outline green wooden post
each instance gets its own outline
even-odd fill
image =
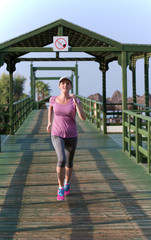
[[[35,93],[36,95],[35,90],[36,90],[35,83],[36,80],[34,79],[36,78],[35,75],[35,70],[33,73],[33,108],[35,109],[36,106],[35,101]]]
[[[103,114],[103,134],[107,134],[107,125],[106,121],[107,123],[106,114],[106,72],[108,69],[108,67],[106,63],[105,62],[101,62],[103,63],[100,63],[100,69],[102,72],[102,88],[103,104],[102,108]]]
[[[148,154],[147,160],[148,166],[148,171],[150,174],[150,121],[148,121],[148,141],[147,145],[149,146],[147,146]]]
[[[73,73],[71,76],[72,86],[71,93],[73,93]]]
[[[131,156],[131,119],[130,121],[131,117],[132,116],[128,115],[128,137],[129,141],[128,139],[129,151],[129,156]]]
[[[127,65],[128,59],[127,54],[126,52],[122,52],[121,54],[122,59],[121,63],[122,67],[122,118],[123,134],[123,151],[127,150],[127,144],[125,140],[125,138],[127,135],[127,129],[125,125],[126,119],[127,121],[126,116],[126,114],[124,114],[124,110],[127,110]]]
[[[132,70],[132,78],[133,92],[133,103],[136,103],[136,65],[133,65]],[[138,107],[134,106],[134,110],[135,109]]]
[[[9,87],[9,96],[10,110],[10,127],[11,125],[10,134],[13,135],[14,134],[14,130],[13,119],[13,72],[10,72],[10,76]]]
[[[33,98],[33,64],[31,62],[30,69],[30,75],[31,85],[30,83],[31,89],[31,95]]]
[[[63,26],[59,25],[61,26],[58,26],[58,36],[63,36]]]
[[[77,61],[75,66],[75,70],[76,84],[76,95],[80,94],[79,93],[78,86],[78,66]]]
[[[144,56],[144,78],[145,82],[144,80],[145,84],[145,106],[148,107],[149,107],[149,76],[148,72],[149,66],[149,60],[146,54]],[[146,116],[147,115],[150,113],[146,112]]]
[[[9,72],[10,79],[9,80],[9,99],[10,109],[9,107],[10,111],[9,109],[10,119],[10,134],[12,135],[14,134],[13,115],[13,73],[16,69],[15,68],[15,62],[10,60],[11,61],[7,61],[7,69]]]
[[[0,135],[0,153],[1,151],[1,133]]]
[[[102,91],[103,95],[102,93],[103,99],[103,134],[107,134],[107,126],[106,121],[107,123],[106,114],[106,72],[104,69],[102,72],[102,87],[103,93]]]

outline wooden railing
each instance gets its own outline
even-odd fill
[[[102,117],[101,115],[103,114],[102,109],[102,103],[100,102],[95,101],[81,96],[77,96],[80,100],[83,106],[83,108],[86,114],[87,118],[88,119],[98,128],[101,130],[102,121]]]
[[[132,156],[136,159],[137,163],[142,163],[147,169],[150,174],[151,168],[150,170],[151,150],[150,142],[151,138],[150,136],[151,124],[151,118],[145,115],[150,115],[151,111],[151,108],[148,107],[146,111],[144,106],[142,104],[141,109],[143,106],[144,110],[133,110],[135,111],[124,110],[123,115],[124,113],[124,119],[125,119],[123,127],[123,149],[124,151],[128,151],[130,157],[131,156]]]
[[[21,100],[17,102],[13,103],[13,109],[12,114],[11,116],[10,105],[8,104],[0,104],[0,117],[1,121],[0,126],[0,135],[3,134],[14,134],[17,130],[22,124],[32,110],[33,108],[33,99],[29,97],[26,98]],[[1,135],[0,137],[0,152],[1,150]]]
[[[124,125],[123,126],[123,150],[129,153],[129,157],[130,156],[136,159],[137,163],[141,163],[148,171],[150,174],[151,170],[150,162],[151,160],[151,139],[150,135],[151,127],[151,117],[149,117],[151,114],[151,108],[145,106],[140,104],[130,104],[134,106],[132,110],[127,110],[116,112],[114,110],[110,112],[106,111],[106,115],[116,116],[120,116],[122,113],[123,122],[119,124]],[[102,108],[102,103],[79,96],[78,96],[83,106],[83,107],[88,119],[94,124],[101,130],[101,124],[103,127],[103,122],[101,114],[102,115],[103,115]],[[105,125],[119,125],[118,123],[114,122],[116,123],[108,123]],[[116,103],[112,105],[120,105]],[[107,104],[110,105],[112,104]]]
[[[33,108],[33,102],[32,98],[28,97],[26,98],[21,100],[17,102],[13,103],[13,126],[10,127],[14,129],[13,130],[15,133],[17,130],[22,124],[32,110]]]
[[[45,104],[49,102],[50,96],[42,100],[38,101],[37,102],[37,109],[40,109],[43,105],[43,108],[46,108],[46,105]]]

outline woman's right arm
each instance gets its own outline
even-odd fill
[[[51,128],[53,115],[53,106],[51,105],[49,105],[48,114],[48,119],[47,132],[51,133],[49,132],[51,132]]]

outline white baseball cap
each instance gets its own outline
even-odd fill
[[[72,86],[72,82],[70,78],[71,77],[64,76],[60,78],[59,81],[59,83],[60,85],[61,81],[65,80],[69,80]]]

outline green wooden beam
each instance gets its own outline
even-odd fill
[[[53,49],[54,48],[44,47],[9,47],[4,49],[3,49],[0,51],[4,53],[17,52],[25,53],[32,52],[54,52]],[[70,47],[68,51],[66,52],[120,52],[120,49],[119,49],[115,47]]]
[[[123,48],[123,51],[138,52],[151,52],[151,45],[143,44],[122,44]]]
[[[120,52],[123,50],[126,52],[146,52],[151,52],[151,45],[126,45],[128,46],[123,46],[123,49],[121,49],[114,47],[69,47],[69,50],[66,52]],[[2,53],[17,52],[24,52],[22,53],[31,52],[54,52],[53,49],[54,48],[48,47],[9,47],[1,50]]]
[[[61,78],[59,77],[36,77],[35,80],[59,80]]]
[[[35,71],[40,70],[70,70],[74,71],[77,69],[74,67],[33,67],[33,68]]]
[[[92,57],[93,58],[76,58],[72,57],[74,58],[58,58],[60,59],[52,58],[17,58],[18,61],[31,61],[29,62],[38,61],[96,61],[96,58]]]

